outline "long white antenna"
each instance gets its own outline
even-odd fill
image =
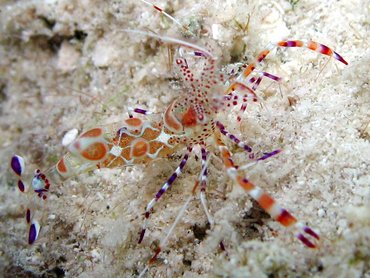
[[[181,45],[182,46],[196,50],[201,53],[195,53],[196,56],[203,56],[213,58],[215,58],[213,54],[206,49],[197,45],[183,40],[170,37],[166,36],[162,36],[147,32],[138,30],[126,29],[121,30],[128,33],[138,34],[151,37],[156,38],[164,42]]]

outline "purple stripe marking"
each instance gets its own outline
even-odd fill
[[[178,175],[174,172],[165,184],[157,193],[155,196],[155,197],[157,200],[164,194],[166,190],[165,187],[170,187],[172,184],[176,179]],[[188,152],[187,154],[185,154],[183,159],[177,169],[180,169],[180,172],[182,169],[185,165],[189,156]],[[189,148],[188,148],[189,152],[193,149]]]
[[[176,180],[177,176],[177,174],[175,173],[173,173],[170,178],[169,178],[167,182],[164,186],[171,186],[174,181]],[[163,188],[157,193],[160,195],[162,195],[165,191],[165,189]]]
[[[220,130],[220,131],[223,135],[227,136],[236,143],[238,144],[240,143],[240,139],[239,139],[232,134],[228,133],[225,129],[223,125],[219,122],[217,120],[216,125]],[[252,150],[253,149],[249,146],[243,143],[243,149],[248,152],[251,152]]]
[[[206,164],[207,157],[207,153],[205,149],[203,148],[201,149],[202,155],[202,166],[203,168]],[[208,174],[207,169],[206,167],[205,169],[202,176],[207,177]],[[203,182],[204,185],[202,189],[204,189],[205,185],[206,187],[206,182]]]
[[[224,127],[218,120],[216,123],[216,126],[220,128],[220,129],[224,129]]]
[[[297,45],[295,41],[287,41],[286,44],[287,42],[287,47],[296,47]]]
[[[145,229],[143,229],[140,234],[138,243],[140,244],[142,241],[144,237],[145,233]]]
[[[244,144],[244,150],[248,152],[252,152],[252,148],[247,145]]]
[[[164,188],[161,188],[157,193],[155,196],[156,199],[158,199],[164,194],[165,190]],[[176,179],[176,175],[173,179],[173,175],[172,175],[169,180],[165,185],[165,187],[168,183],[168,185],[172,185],[170,184]],[[172,182],[171,180],[172,178]]]
[[[194,51],[194,55],[197,56],[201,56],[206,57],[202,52]]]
[[[34,190],[34,192],[39,193],[47,192],[49,190],[45,189],[36,189],[38,190]]]
[[[226,251],[225,247],[223,243],[223,241],[221,241],[219,245],[220,245],[220,249],[223,251]]]
[[[243,183],[248,183],[249,181],[247,178],[243,178],[242,182],[243,180]]]
[[[262,77],[258,77],[257,81],[255,83],[252,88],[252,90],[256,90],[256,89],[261,82],[262,81]]]
[[[264,76],[274,80],[277,81],[281,80],[281,78],[277,76],[270,74],[266,72],[263,72],[263,74]]]
[[[205,161],[207,159],[206,154],[207,153],[202,152],[202,160]]]
[[[224,126],[218,122],[217,121],[216,125],[219,129],[222,134],[226,136],[227,135],[227,131],[226,133]]]
[[[134,112],[142,114],[146,114],[147,111],[139,108],[135,108],[134,111]]]
[[[26,214],[26,219],[27,223],[30,223],[31,217],[31,213],[30,209],[27,209]]]
[[[187,161],[188,157],[188,155],[185,155],[183,160],[181,162],[179,166],[180,170],[182,170],[182,169],[185,165]]]
[[[269,158],[270,158],[270,157],[275,155],[281,152],[281,150],[279,149],[277,150],[275,150],[269,153],[263,153],[265,154],[261,157],[256,160],[258,161],[264,160]]]
[[[333,54],[334,58],[338,60],[346,65],[348,65],[348,62],[343,59],[343,57],[341,57],[338,53],[334,51]]]
[[[21,176],[21,175],[23,171],[23,169],[22,169],[20,161],[18,156],[13,156],[11,159],[11,167],[13,171],[14,171],[16,175]]]
[[[320,239],[319,235],[315,232],[309,227],[305,226],[303,230],[308,234],[319,240]]]
[[[241,141],[232,134],[229,134],[229,138],[235,142],[235,143],[239,144],[240,142]]]
[[[308,239],[301,234],[300,233],[297,237],[300,241],[308,247],[311,248],[315,248],[315,245],[311,243]]]
[[[21,181],[23,180],[19,180],[18,183],[18,187],[21,192],[24,192],[25,188],[25,186],[23,182]]]
[[[31,224],[30,226],[29,233],[29,238],[28,242],[29,244],[33,244],[37,238],[37,233],[35,224]]]

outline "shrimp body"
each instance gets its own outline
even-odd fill
[[[51,184],[59,184],[64,181],[85,172],[102,168],[112,168],[121,167],[139,164],[145,164],[155,159],[166,157],[179,148],[184,140],[183,132],[176,134],[167,128],[163,120],[150,122],[137,118],[131,117],[126,119],[121,123],[115,123],[93,128],[83,133],[68,146],[68,152],[53,166],[43,174],[36,173],[33,179],[32,183],[37,185],[38,189],[48,189]],[[45,177],[47,177],[47,184],[45,178]]]

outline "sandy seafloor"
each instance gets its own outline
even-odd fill
[[[251,180],[270,193],[286,208],[301,220],[320,232],[322,238],[319,250],[306,249],[291,233],[263,213],[244,191],[231,183],[217,160],[211,162],[207,195],[210,212],[215,218],[215,226],[210,230],[198,198],[193,200],[166,247],[146,277],[370,277],[370,160],[369,23],[370,1],[238,1],[219,1],[161,1],[155,2],[192,29],[198,38],[188,39],[209,49],[218,57],[220,69],[226,74],[237,67],[237,62],[248,63],[271,41],[283,39],[312,39],[332,47],[349,62],[348,66],[308,50],[290,49],[274,52],[266,61],[266,70],[284,78],[280,85],[266,81],[256,90],[264,105],[249,105],[240,125],[235,121],[236,115],[232,111],[221,118],[229,130],[260,152],[281,148],[283,152],[274,158],[250,168],[246,173]],[[168,65],[168,47],[156,39],[124,33],[122,29],[142,30],[184,39],[180,29],[154,10],[138,1],[2,1],[1,5],[0,64],[0,173],[1,177],[0,198],[0,274],[5,277],[135,277],[144,267],[159,240],[168,229],[189,194],[199,172],[200,162],[191,158],[183,174],[156,207],[146,237],[141,245],[136,244],[145,206],[179,163],[182,150],[170,159],[163,159],[146,166],[138,165],[121,169],[102,170],[84,174],[53,188],[42,214],[42,227],[38,241],[30,247],[27,243],[27,227],[23,216],[28,199],[15,188],[16,180],[8,168],[10,156],[16,152],[26,158],[28,175],[37,167],[45,169],[67,151],[61,142],[65,133],[74,128],[81,131],[94,126],[127,118],[127,106],[146,108],[159,113],[178,95],[186,93],[178,76]],[[247,156],[227,141],[239,164],[247,164]],[[217,247],[222,238],[225,244],[228,256]]]

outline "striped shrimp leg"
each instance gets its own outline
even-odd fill
[[[203,209],[205,213],[211,229],[213,228],[214,224],[214,220],[208,209],[207,201],[205,193],[208,182],[208,174],[207,169],[208,171],[208,165],[210,160],[210,156],[208,154],[207,150],[203,147],[202,146],[201,151],[202,155],[201,162],[202,167],[199,179],[201,183],[200,198]],[[223,241],[221,240],[219,244],[221,250],[226,252],[226,250]],[[193,190],[194,191],[195,187]]]
[[[248,83],[252,84],[252,90],[256,90],[260,84],[264,76],[276,82],[278,82],[282,80],[282,78],[275,75],[271,74],[267,72],[260,71],[257,73],[258,77],[259,78],[253,77],[248,80]]]
[[[226,167],[228,176],[235,182],[241,186],[253,199],[257,201],[262,208],[274,219],[287,228],[295,228],[297,232],[296,236],[303,244],[310,248],[316,248],[320,237],[314,230],[300,222],[285,209],[279,205],[273,197],[266,193],[259,187],[255,185],[245,177],[244,178],[238,174],[237,165],[235,165],[231,157],[231,153],[223,143],[219,135],[216,134],[215,138],[225,167]]]
[[[278,47],[303,47],[309,49],[327,56],[332,57],[337,60],[346,65],[348,65],[348,62],[344,60],[344,58],[336,52],[327,46],[314,41],[296,40],[292,40],[288,41],[280,41],[275,45]]]
[[[172,234],[175,228],[182,218],[191,201],[195,198],[195,193],[197,188],[199,184],[199,180],[196,180],[196,181],[192,190],[192,194],[189,196],[180,210],[175,220],[168,231],[166,235],[160,240],[160,244],[159,245],[156,249],[154,255],[150,258],[145,267],[138,276],[139,278],[144,277],[145,273],[149,270],[150,266],[155,262],[158,256],[161,252],[166,246],[170,237]]]
[[[146,207],[145,212],[145,217],[142,229],[140,233],[140,235],[138,243],[141,243],[144,237],[147,226],[147,223],[152,209],[164,193],[169,189],[180,174],[181,174],[184,167],[185,166],[192,151],[192,147],[188,147],[187,151],[184,156],[178,167],[177,167],[175,171],[170,177],[156,194],[154,198],[150,201]]]
[[[248,153],[252,153],[252,148],[248,145],[243,142],[234,135],[230,133],[226,130],[224,126],[221,122],[217,121],[216,124],[217,127],[223,135],[227,137],[232,141],[239,147]]]
[[[276,43],[270,43],[265,50],[261,51],[254,62],[248,65],[246,69],[243,72],[237,79],[247,78],[253,71],[259,67],[261,63],[274,48],[279,47],[301,47],[309,49],[327,56],[332,57],[337,60],[346,65],[348,64],[341,55],[325,45],[319,43],[314,41],[294,40],[287,41],[280,41]]]
[[[202,168],[199,177],[196,181],[192,190],[192,194],[188,197],[186,201],[180,210],[174,222],[171,226],[167,233],[160,241],[160,243],[151,259],[148,261],[146,267],[142,271],[138,277],[143,277],[150,267],[155,261],[160,253],[166,246],[170,237],[174,230],[177,225],[183,216],[186,210],[189,205],[190,201],[194,199],[196,195],[196,190],[200,183],[201,187],[200,198],[208,220],[212,229],[214,222],[213,217],[209,214],[207,205],[205,197],[205,191],[207,184],[208,180],[207,175],[207,169],[209,161],[209,157],[206,149],[203,146],[201,149],[201,162]],[[222,250],[224,250],[224,246],[222,242],[220,244]]]
[[[243,142],[238,138],[225,129],[224,125],[221,122],[217,121],[216,126],[223,135],[228,138],[240,148],[244,150],[245,152],[249,153],[249,159],[255,160],[251,163],[252,164],[248,164],[238,169],[247,168],[259,162],[267,159],[273,156],[278,154],[282,151],[281,149],[277,149],[271,152],[265,153],[260,157],[256,159],[255,159],[255,155],[252,151],[252,148],[248,145]]]

